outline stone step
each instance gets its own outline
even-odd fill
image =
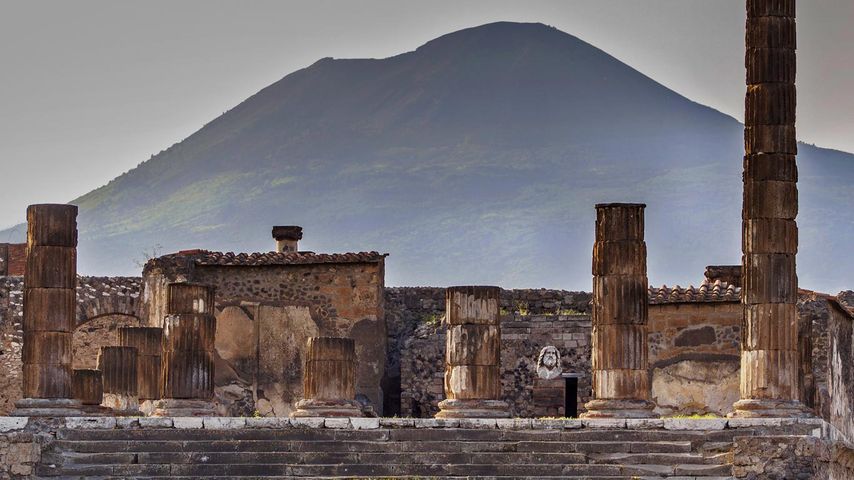
[[[525,464],[505,465],[483,464],[417,464],[413,465],[391,464],[331,464],[317,465],[283,464],[123,464],[119,465],[68,465],[61,467],[39,466],[36,473],[41,477],[63,476],[108,477],[150,477],[165,476],[216,477],[260,477],[281,476],[304,477],[383,477],[404,476],[451,477],[455,476],[533,478],[556,477],[601,477],[624,478],[640,476],[663,477],[681,476],[696,477],[717,477],[730,475],[730,467],[725,465],[654,465],[636,466],[569,464]]]
[[[345,430],[325,429],[228,429],[222,430],[200,429],[169,429],[99,429],[59,430],[57,438],[72,440],[123,440],[127,441],[148,440],[168,441],[213,440],[226,438],[236,440],[288,440],[311,441],[333,440],[378,441],[473,441],[489,442],[504,441],[623,442],[691,441],[697,444],[709,442],[731,442],[734,436],[750,436],[756,433],[748,429],[707,431],[627,430],[508,430],[446,429]]]
[[[692,443],[687,441],[663,442],[550,442],[461,442],[413,441],[397,442],[343,441],[326,440],[320,441],[264,440],[135,441],[87,440],[60,440],[53,443],[53,448],[62,451],[88,453],[133,452],[173,452],[177,451],[230,452],[385,452],[529,452],[556,453],[687,453],[692,451]]]

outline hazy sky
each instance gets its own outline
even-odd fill
[[[385,57],[414,49],[434,37],[463,28],[501,20],[545,23],[582,38],[689,98],[742,119],[744,87],[743,54],[744,0],[565,0],[547,1],[457,0],[227,1],[0,1],[0,228],[23,220],[27,203],[65,202],[103,184],[191,133],[250,95],[287,74],[324,57]],[[803,141],[854,152],[854,0],[800,0],[799,5],[799,136]]]

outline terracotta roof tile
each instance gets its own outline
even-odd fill
[[[649,286],[649,304],[687,303],[724,302],[740,302],[741,288],[728,283],[717,280],[713,283],[703,283],[698,287],[690,286],[684,289],[680,286],[670,287],[663,285],[660,287]]]
[[[215,252],[203,250],[188,250],[172,254],[165,255],[149,261],[149,265],[164,265],[181,262],[190,261],[197,265],[220,266],[252,266],[322,264],[335,263],[375,263],[383,260],[389,254],[381,254],[375,251],[369,252],[321,254],[310,252],[259,252],[251,253]]]

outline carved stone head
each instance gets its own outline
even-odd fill
[[[562,371],[561,360],[560,353],[556,347],[552,346],[547,346],[542,349],[538,357],[537,364],[537,372],[539,377],[545,379],[552,379],[561,375]]]

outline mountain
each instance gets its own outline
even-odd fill
[[[648,204],[646,227],[651,283],[684,284],[699,282],[706,264],[731,264],[740,262],[742,125],[733,118],[682,97],[598,49],[566,33],[544,25],[501,22],[455,32],[429,42],[414,51],[384,59],[323,59],[265,88],[188,137],[106,185],[71,202],[80,205],[80,271],[95,274],[138,274],[138,262],[158,244],[162,253],[191,248],[240,251],[271,250],[270,226],[295,223],[306,228],[302,248],[317,251],[388,251],[387,284],[402,285],[487,283],[511,287],[550,287],[589,290],[594,211],[596,202],[636,201]],[[798,261],[801,285],[834,292],[852,286],[854,222],[854,155],[800,144],[801,249]]]

